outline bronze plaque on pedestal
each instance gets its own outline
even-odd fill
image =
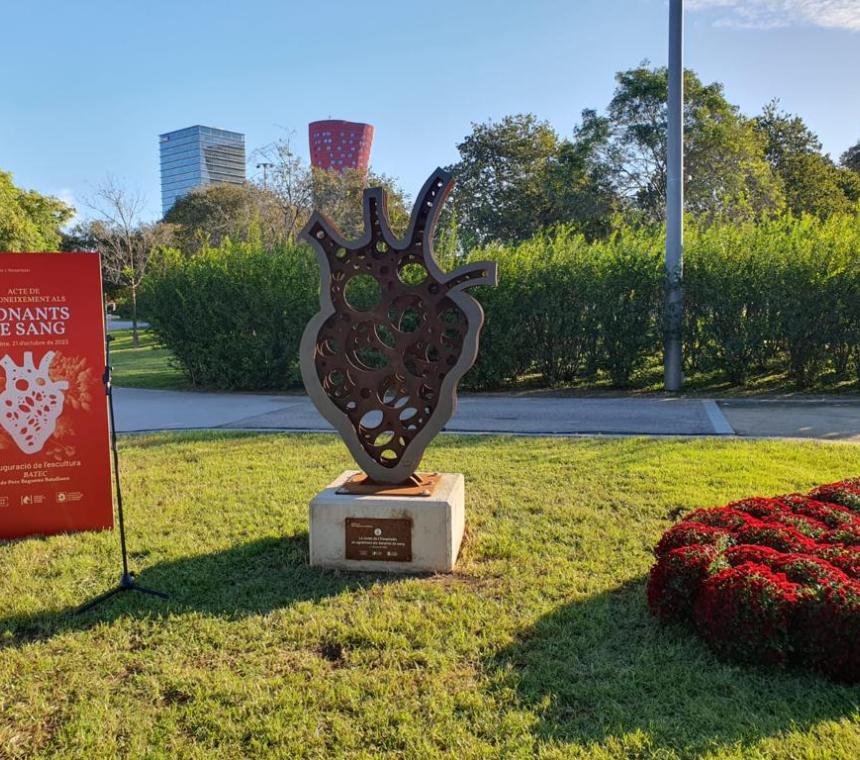
[[[412,520],[408,518],[402,519],[362,518],[347,518],[345,522],[346,542],[346,559],[353,560],[407,562],[412,562]]]

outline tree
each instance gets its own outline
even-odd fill
[[[765,157],[775,168],[791,156],[820,153],[822,145],[817,135],[810,130],[801,117],[792,115],[780,110],[778,100],[774,99],[764,106],[762,114],[754,118],[755,127],[765,138]]]
[[[289,241],[293,242],[313,210],[313,182],[310,168],[292,151],[290,139],[286,138],[272,143],[257,151],[255,155],[266,165],[262,188],[271,193],[280,210],[284,236]]]
[[[467,249],[493,240],[516,241],[532,236],[545,224],[549,203],[545,193],[548,163],[558,150],[558,136],[547,122],[540,121],[532,114],[507,115],[500,121],[472,125],[472,131],[458,146],[460,161],[448,168],[457,180],[451,199],[451,208],[456,211],[464,244]]]
[[[278,201],[270,191],[253,185],[238,185],[226,183],[219,183],[199,187],[177,200],[165,217],[165,222],[176,225],[176,242],[185,253],[195,253],[205,246],[219,246],[226,237],[237,242],[257,242],[270,249],[284,240],[286,235],[282,225]]]
[[[732,218],[756,217],[779,211],[783,202],[780,185],[764,155],[764,142],[750,121],[741,115],[738,108],[726,101],[721,83],[703,84],[693,71],[685,71],[685,136],[686,206],[693,213]],[[616,74],[617,88],[604,117],[590,110],[583,112],[583,122],[578,131],[579,139],[591,139],[618,193],[649,220],[660,221],[665,215],[667,168],[668,72],[666,68],[650,68],[646,61],[640,67]]]
[[[613,188],[610,174],[606,166],[599,158],[599,147],[600,135],[591,135],[577,131],[574,141],[562,140],[556,153],[547,164],[544,189],[549,207],[545,225],[569,224],[591,239],[603,237],[611,231],[613,215],[620,210],[619,199]]]
[[[832,214],[850,211],[857,191],[847,169],[836,166],[829,157],[821,154],[822,145],[819,139],[799,117],[780,110],[778,100],[773,100],[764,107],[762,114],[754,119],[756,130],[765,138],[765,154],[774,171],[782,181],[788,209],[796,215],[807,213],[824,218]]]
[[[292,151],[289,138],[270,144],[255,154],[268,165],[261,188],[271,195],[280,210],[285,238],[292,242],[316,208],[332,219],[347,237],[355,237],[363,232],[362,198],[364,189],[371,187],[383,187],[388,197],[390,218],[395,232],[404,231],[408,220],[407,204],[405,194],[394,179],[383,174],[351,169],[342,172],[312,168]]]
[[[137,311],[138,291],[146,271],[150,255],[153,250],[171,244],[173,230],[169,224],[144,224],[141,217],[144,206],[143,197],[124,188],[109,176],[98,188],[93,199],[87,200],[87,205],[96,215],[85,228],[85,234],[101,254],[103,271],[107,283],[127,290],[131,301],[133,346],[139,346],[138,316]]]
[[[838,213],[849,213],[852,209],[851,195],[856,199],[856,188],[852,188],[853,175],[849,170],[836,167],[829,158],[816,153],[806,153],[787,157],[781,166],[781,173],[783,177],[788,208],[796,215],[807,213],[823,218]]]
[[[59,248],[62,237],[61,227],[74,216],[75,210],[64,202],[52,196],[46,196],[32,190],[26,191],[14,185],[11,173],[0,171],[0,250],[19,251],[53,251]]]
[[[617,206],[616,197],[602,165],[596,160],[595,135],[578,135],[575,141],[560,138],[550,125],[531,114],[506,115],[501,121],[472,124],[472,132],[458,146],[460,161],[449,167],[457,182],[451,199],[451,213],[456,213],[463,247],[467,249],[493,241],[514,242],[526,239],[543,229],[559,224],[571,224],[593,236],[605,232],[608,219]]]
[[[398,235],[405,233],[409,218],[408,203],[404,192],[393,178],[370,171],[366,173],[357,169],[347,169],[342,172],[313,168],[311,173],[314,203],[314,207],[326,215],[334,222],[347,238],[355,238],[364,232],[364,224],[362,198],[364,189],[370,187],[381,187],[386,191],[389,218],[393,232]]]
[[[843,153],[840,159],[841,166],[854,172],[860,174],[860,141]]]

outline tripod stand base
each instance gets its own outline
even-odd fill
[[[111,599],[118,594],[129,591],[134,591],[164,599],[169,599],[169,595],[163,592],[147,588],[137,585],[136,579],[134,573],[124,573],[120,579],[119,585],[87,602],[81,606],[76,610],[75,614],[81,614]]]

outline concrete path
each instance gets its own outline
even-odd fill
[[[487,394],[461,396],[458,411],[445,429],[452,432],[521,434],[526,435],[577,435],[582,434],[635,435],[728,436],[798,438],[860,442],[860,400],[780,399],[707,400],[686,398],[637,397],[597,398]],[[325,431],[332,430],[305,395],[271,395],[162,391],[115,388],[118,432],[190,429]]]
[[[740,399],[720,401],[720,409],[738,435],[799,438],[811,438],[825,440],[840,440],[860,443],[860,400],[809,399]]]
[[[701,400],[649,398],[566,398],[493,395],[481,396],[461,396],[457,413],[445,429],[453,432],[566,435],[581,434],[703,435],[733,435],[732,430],[715,403]],[[221,394],[115,388],[118,432],[203,428],[312,431],[325,431],[333,429],[319,414],[305,395]]]
[[[133,324],[131,320],[125,320],[117,318],[112,315],[108,315],[107,322],[107,326],[109,331],[131,330],[133,328]],[[145,322],[138,322],[138,329],[143,330],[149,327],[149,324]]]

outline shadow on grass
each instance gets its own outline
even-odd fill
[[[499,686],[512,687],[520,700],[541,716],[535,731],[544,740],[588,745],[613,740],[643,741],[628,735],[644,732],[650,751],[664,750],[667,756],[697,754],[723,745],[745,745],[791,730],[805,731],[821,721],[857,715],[860,689],[835,684],[813,674],[751,668],[719,661],[693,633],[682,628],[661,626],[648,612],[645,601],[645,579],[636,579],[616,589],[558,609],[524,632],[517,642],[493,656],[489,665],[500,675]]]
[[[143,586],[168,593],[171,599],[164,601],[133,592],[123,593],[90,611],[77,615],[75,607],[31,615],[0,618],[0,648],[19,647],[29,643],[46,640],[59,633],[85,629],[122,618],[139,618],[166,617],[191,611],[233,619],[270,612],[303,601],[315,601],[389,580],[386,576],[361,575],[311,568],[308,563],[308,533],[303,532],[284,538],[267,538],[208,554],[159,563],[146,567],[146,561],[131,555],[130,568],[143,567],[138,581]]]

